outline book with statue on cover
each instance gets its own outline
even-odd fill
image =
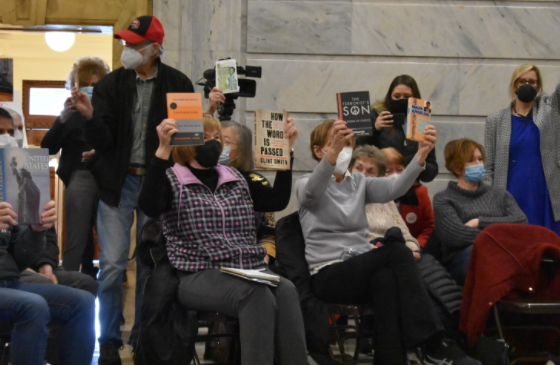
[[[235,59],[225,59],[227,60],[216,61],[216,86],[221,89],[224,94],[239,92],[240,90],[238,80],[237,67],[237,63]]]
[[[243,279],[257,282],[271,286],[275,287],[279,284],[280,280],[280,276],[268,274],[258,270],[251,270],[231,268],[221,267],[220,271]]]
[[[284,131],[289,116],[289,112],[258,109],[254,111],[255,117],[255,144],[254,148],[255,160],[255,167],[263,169],[284,170],[290,170],[291,158],[289,147],[289,140]]]
[[[425,141],[424,133],[427,126],[431,124],[431,102],[412,97],[408,99],[408,107],[406,125],[405,132],[406,130],[406,138],[412,140],[419,142]]]
[[[373,129],[373,124],[371,118],[370,97],[368,91],[363,91],[359,92],[351,92],[337,93],[338,119],[347,122],[347,127],[353,130],[355,136],[367,136],[372,135]]]
[[[178,132],[173,135],[170,143],[172,146],[191,145],[204,145],[203,117],[202,110],[202,95],[199,93],[167,93],[167,104],[168,118],[177,120]]]
[[[14,211],[17,215],[16,221],[20,224],[40,224],[45,205],[50,201],[50,184],[49,161],[48,149],[30,148],[0,148],[0,201],[10,203]]]

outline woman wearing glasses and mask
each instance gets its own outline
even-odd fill
[[[410,140],[406,140],[406,134],[404,130],[409,98],[412,97],[421,99],[421,95],[416,81],[410,75],[399,75],[393,79],[387,92],[384,99],[376,101],[372,106],[371,117],[373,124],[373,132],[372,136],[364,136],[356,138],[356,146],[366,145],[364,144],[372,145],[380,149],[389,148],[394,148],[403,156],[407,164],[411,162],[418,150],[418,143]],[[430,182],[438,175],[438,166],[436,160],[435,149],[431,150],[426,159],[426,169],[419,175],[419,180],[423,182]]]
[[[236,122],[231,121],[221,122],[221,130],[224,141],[224,146],[219,160],[219,164],[236,168],[246,179],[260,184],[264,191],[272,192],[272,186],[268,180],[260,174],[254,171],[255,167],[255,161],[253,149],[253,139],[251,130],[247,127]],[[275,236],[275,229],[276,223],[274,211],[270,212],[256,212],[257,230],[257,243],[267,249],[267,255],[264,260],[271,267],[274,263],[276,255]],[[291,184],[292,175],[291,170],[283,171],[276,171],[275,183],[282,184]],[[271,204],[281,206],[285,201],[290,199],[290,191],[286,191],[282,194],[270,194]],[[293,125],[293,118],[288,118],[288,123]],[[273,201],[278,201],[278,205]]]
[[[485,129],[486,169],[485,182],[508,190],[526,215],[530,224],[545,226],[560,235],[560,164],[560,83],[551,95],[542,94],[543,84],[540,70],[534,65],[526,64],[520,66],[513,72],[509,89],[512,101],[508,107],[488,116]]]

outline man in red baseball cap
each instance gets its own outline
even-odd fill
[[[138,197],[147,167],[151,162],[160,143],[156,128],[167,116],[166,93],[195,92],[191,80],[181,72],[163,63],[161,59],[164,30],[159,20],[153,16],[140,16],[132,21],[127,29],[115,34],[115,38],[120,39],[124,46],[121,58],[124,67],[113,71],[98,82],[93,91],[93,97],[90,105],[88,96],[78,90],[73,89],[73,104],[86,118],[86,139],[96,151],[87,163],[99,188],[99,200],[97,223],[98,241],[101,248],[98,296],[100,304],[99,319],[101,333],[99,338],[100,348],[99,365],[122,365],[118,349],[122,346],[120,322],[122,310],[122,278],[127,265],[130,243],[130,232],[135,211],[137,222],[137,246],[142,235],[140,231],[149,218],[138,208]],[[130,343],[135,343],[139,333],[139,316],[147,270],[141,262],[137,261],[137,284],[135,302],[135,322],[131,332]],[[213,114],[219,103],[226,100],[220,91],[212,91],[207,114]]]
[[[115,34],[114,37],[117,39],[122,39],[128,43],[132,43],[134,44],[143,42],[147,40],[163,45],[164,34],[164,30],[162,25],[158,19],[154,16],[140,16],[132,21],[132,22],[127,29]]]

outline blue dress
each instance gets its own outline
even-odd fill
[[[512,130],[510,142],[510,146],[507,190],[511,193],[521,209],[527,216],[529,224],[540,225],[548,228],[560,235],[560,222],[555,222],[548,190],[545,178],[540,147],[540,132],[533,120],[532,113],[526,119],[512,114]]]

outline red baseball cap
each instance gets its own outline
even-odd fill
[[[144,16],[141,16],[133,20],[127,29],[113,35],[117,39],[122,39],[128,43],[136,44],[148,40],[152,41],[161,45],[163,43],[164,33],[163,26],[155,16],[148,15]]]

